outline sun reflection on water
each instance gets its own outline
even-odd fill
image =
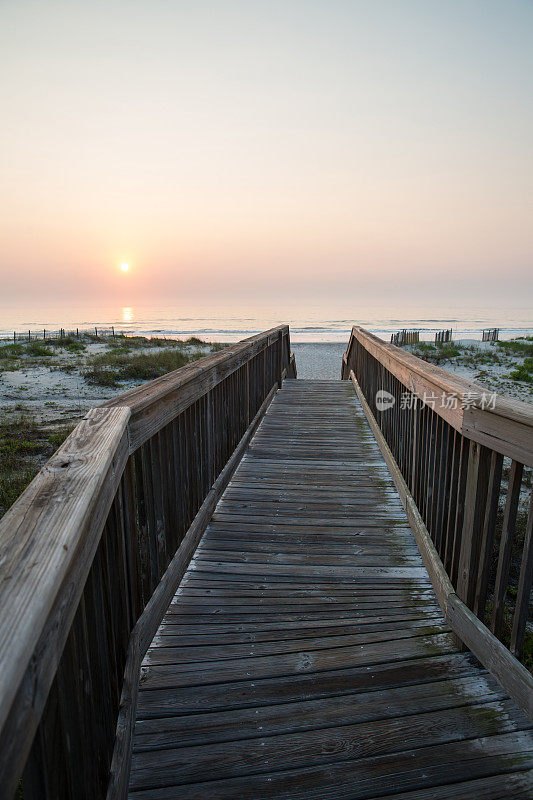
[[[133,308],[129,307],[123,307],[122,310],[122,321],[125,323],[129,323],[133,322],[134,318]]]

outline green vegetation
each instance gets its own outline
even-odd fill
[[[509,376],[512,380],[525,382],[533,385],[533,357],[524,357],[523,363],[510,372]]]
[[[533,356],[533,336],[529,336],[507,341],[498,341],[497,346],[506,353],[510,355],[521,356]]]
[[[527,385],[529,392],[533,390],[533,337],[529,336],[513,340],[492,343],[487,347],[480,347],[474,344],[469,345],[452,343],[436,344],[425,342],[417,343],[409,348],[414,355],[430,363],[446,367],[447,362],[456,367],[463,367],[472,371],[471,378],[475,381],[482,381],[485,386],[489,386],[495,391],[516,396],[517,392],[513,390],[513,382],[521,385],[522,394]],[[508,372],[504,374],[502,370],[496,371],[498,367],[507,368]]]
[[[52,433],[48,433],[39,426],[34,417],[27,413],[19,413],[16,417],[10,418],[6,417],[0,420],[0,517],[12,505],[33,478],[44,461],[49,458],[70,432],[71,427],[64,427]]]
[[[24,345],[12,343],[14,344],[11,344],[0,346],[0,370],[5,371],[14,371],[20,369],[21,359],[25,353]]]
[[[25,345],[26,352],[29,356],[41,358],[42,357],[48,357],[52,355],[52,351],[50,349],[43,341],[39,340],[32,340]]]
[[[44,341],[35,339],[25,343],[13,343],[4,345],[0,345],[0,370],[7,371],[16,371],[26,364],[32,364],[44,358],[49,358],[54,354]]]
[[[69,336],[59,339],[52,339],[46,340],[48,345],[56,349],[61,349],[73,353],[80,353],[86,350],[86,343],[80,338],[73,336]]]
[[[60,447],[73,430],[74,425],[65,425],[52,432],[47,435],[48,443],[53,447],[54,451]]]
[[[461,354],[461,349],[456,345],[452,343],[437,344],[433,344],[425,342],[420,342],[413,346],[412,351],[414,355],[436,365],[450,360]]]
[[[50,369],[70,373],[79,370],[88,381],[101,386],[113,388],[128,380],[143,381],[158,377],[204,355],[206,351],[216,352],[224,346],[217,343],[212,345],[196,337],[191,337],[187,340],[118,335],[114,337],[98,338],[94,335],[85,335],[81,337],[67,336],[60,339],[35,339],[28,342],[21,342],[0,344],[0,372],[13,372],[27,367],[46,366]],[[104,344],[108,352],[90,357],[85,356],[88,344],[97,342]],[[67,354],[73,354],[70,358],[60,357]]]
[[[89,367],[84,376],[89,382],[106,387],[114,387],[125,381],[132,380],[141,381],[154,379],[179,368],[203,355],[200,350],[193,353],[185,352],[178,348],[171,348],[152,353],[129,353],[120,349],[115,349],[108,353],[93,357],[89,363]]]
[[[196,337],[192,337],[186,340],[155,337],[149,338],[138,336],[130,336],[118,335],[113,338],[105,340],[107,347],[113,350],[129,351],[137,349],[160,348],[182,348],[188,346],[210,346],[207,342]]]
[[[493,348],[482,349],[474,345],[462,345],[454,343],[435,344],[424,342],[420,342],[412,347],[412,353],[416,356],[434,364],[439,364],[444,362],[453,360],[458,364],[475,368],[481,365],[498,365],[504,363],[504,357]]]
[[[15,359],[20,357],[24,355],[25,350],[24,345],[12,343],[12,344],[3,345],[0,351],[0,357],[8,359]]]
[[[533,673],[533,634],[526,632],[524,639],[520,660],[529,671]]]

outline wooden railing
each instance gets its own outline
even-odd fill
[[[533,712],[533,681],[530,673],[511,654],[520,655],[528,615],[533,572],[533,505],[530,469],[533,465],[533,406],[495,395],[478,386],[423,361],[355,326],[342,364],[342,379],[351,378],[397,485],[441,605],[452,628],[531,716]],[[509,587],[511,559],[518,563],[516,584]]]
[[[231,346],[124,394],[100,408],[91,410],[0,522],[0,797],[11,800],[21,779],[23,800],[40,799],[125,797],[127,787],[131,738],[141,661],[216,504],[264,411],[284,378],[296,376],[286,325]]]

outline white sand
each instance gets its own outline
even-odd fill
[[[340,379],[341,375],[342,356],[346,349],[348,341],[340,343],[292,343],[291,348],[295,356],[298,378],[330,380]]]
[[[533,402],[533,385],[521,381],[517,382],[509,378],[509,373],[523,362],[523,356],[509,355],[503,348],[499,348],[495,343],[471,339],[459,339],[452,342],[454,344],[475,348],[481,351],[493,350],[498,356],[501,363],[482,363],[475,365],[458,364],[453,361],[442,362],[438,366],[444,370],[478,384],[489,391],[527,402]],[[414,346],[408,346],[405,350],[412,350]]]
[[[33,361],[14,371],[5,370],[0,373],[0,412],[4,415],[17,415],[22,412],[29,412],[34,415],[38,421],[51,426],[74,422],[83,417],[87,410],[142,383],[142,381],[123,381],[116,387],[104,387],[90,383],[83,376],[88,358],[109,351],[107,345],[97,342],[88,342],[84,352],[77,354],[64,350],[54,351],[53,361],[50,365],[35,363],[38,359],[25,357],[25,361]],[[136,354],[157,352],[158,348],[140,348],[135,351]],[[66,366],[69,370],[73,367],[72,371],[62,371],[61,365]],[[0,341],[0,347],[10,342]]]

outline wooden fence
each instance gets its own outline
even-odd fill
[[[30,330],[23,332],[13,332],[13,342],[26,341],[58,339],[70,338],[87,336],[99,338],[104,338],[115,337],[115,331],[114,326],[104,328],[96,326],[92,328],[83,330],[78,328],[69,330],[62,328],[55,330],[40,329],[35,331]]]
[[[482,341],[484,342],[489,341],[487,342],[498,341],[499,337],[500,328],[494,328],[492,329],[484,329],[482,332]]]
[[[533,714],[533,678],[512,654],[520,655],[528,614],[533,572],[533,506],[530,469],[533,465],[533,407],[529,404],[491,395],[487,391],[384,342],[360,327],[354,327],[343,359],[342,378],[351,378],[395,479],[445,616],[453,629],[529,714]],[[520,561],[516,585],[509,590],[511,555]],[[523,545],[517,556],[516,539],[518,518]],[[526,483],[523,479],[525,469],[529,472]]]
[[[414,344],[419,342],[419,331],[409,331],[405,329],[391,335],[391,343],[399,347]]]
[[[435,337],[435,343],[438,344],[451,342],[452,338],[452,329],[447,329],[440,331],[436,332]]]
[[[0,797],[12,800],[21,775],[24,800],[88,799],[125,796],[140,663],[216,504],[261,417],[284,377],[296,377],[287,326],[281,326],[229,347],[124,394],[87,415],[0,522]]]

